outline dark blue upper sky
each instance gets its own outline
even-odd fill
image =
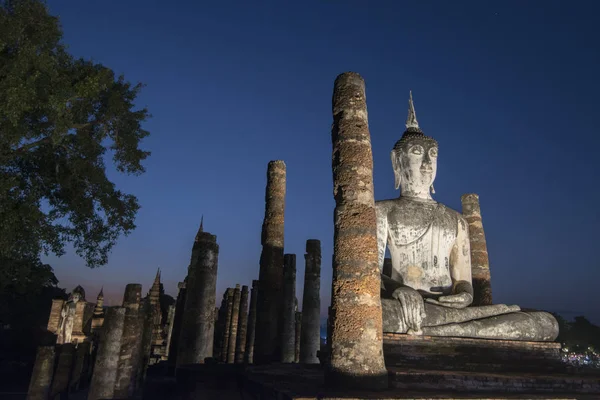
[[[62,286],[84,285],[91,300],[103,284],[112,305],[119,301],[126,283],[139,282],[147,289],[159,265],[167,292],[176,295],[176,284],[185,277],[194,236],[203,213],[205,229],[217,235],[220,246],[218,294],[235,283],[248,284],[257,279],[267,162],[282,158],[287,163],[286,252],[298,254],[298,293],[301,298],[305,239],[321,239],[323,248],[322,296],[324,308],[329,303],[333,233],[333,207],[331,160],[331,97],[334,78],[343,71],[357,71],[365,78],[374,157],[376,199],[396,197],[389,153],[404,129],[409,88],[413,93],[421,129],[438,140],[440,147],[435,199],[460,211],[460,194],[473,191],[480,195],[484,226],[488,241],[495,301],[586,315],[600,323],[596,297],[600,278],[600,261],[598,256],[600,188],[596,180],[599,173],[600,31],[597,25],[600,1],[526,1],[277,1],[201,2],[49,0],[50,11],[60,17],[71,53],[105,64],[131,81],[148,84],[138,101],[154,115],[145,126],[152,134],[142,145],[153,153],[146,163],[147,173],[140,177],[124,177],[108,171],[120,188],[137,196],[141,204],[136,230],[117,244],[106,267],[90,271],[72,252],[61,258],[49,257]]]

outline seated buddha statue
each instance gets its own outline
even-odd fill
[[[401,188],[400,198],[376,201],[379,266],[382,271],[387,245],[392,261],[391,276],[382,275],[383,332],[417,335],[444,336],[511,340],[554,341],[558,334],[558,323],[550,313],[536,311],[522,311],[519,306],[501,304],[482,306],[470,306],[473,300],[473,292],[468,225],[462,214],[434,200],[431,196],[437,169],[438,145],[436,140],[425,135],[419,128],[411,95],[406,130],[391,152],[396,189]]]

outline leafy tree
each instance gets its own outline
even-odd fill
[[[149,134],[141,125],[150,116],[145,108],[136,109],[134,103],[142,84],[133,85],[107,67],[87,60],[73,58],[61,42],[62,34],[57,17],[49,15],[44,3],[37,0],[0,0],[0,222],[0,258],[17,260],[36,260],[42,252],[63,255],[66,242],[72,242],[77,254],[84,258],[88,266],[94,267],[106,264],[108,253],[120,235],[130,233],[135,227],[134,221],[139,205],[135,196],[119,191],[106,175],[105,160],[111,158],[118,172],[139,175],[145,171],[141,163],[150,153],[139,148],[140,141]]]

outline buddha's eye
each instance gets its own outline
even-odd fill
[[[416,145],[410,148],[410,153],[416,155],[422,155],[423,153],[423,147],[419,145]]]
[[[438,152],[437,148],[434,147],[429,150],[429,153],[430,157],[434,157],[434,158],[438,156]]]

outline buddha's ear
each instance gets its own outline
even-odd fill
[[[394,173],[395,181],[395,190],[399,189],[400,185],[401,175],[399,170],[398,159],[397,155],[396,154],[396,150],[392,150],[391,155],[391,159]]]

